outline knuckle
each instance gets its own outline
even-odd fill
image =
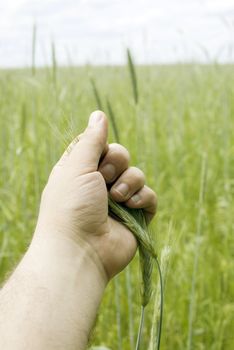
[[[137,167],[132,166],[132,167],[129,168],[129,172],[131,176],[134,176],[137,180],[143,182],[144,184],[145,180],[145,175],[143,171]]]
[[[109,150],[110,154],[117,153],[115,154],[121,155],[121,157],[127,162],[125,163],[129,163],[130,159],[130,155],[128,150],[123,146],[121,144],[115,143],[113,143],[109,145]]]
[[[96,132],[92,132],[94,131],[92,130],[89,138],[84,137],[80,139],[81,143],[86,144],[88,147],[97,148],[103,149],[105,145],[102,135]]]

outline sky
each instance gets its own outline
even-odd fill
[[[234,0],[6,0],[0,0],[0,67],[7,67],[30,66],[31,62],[33,24],[35,23],[37,29],[36,52],[36,64],[39,66],[51,64],[51,42],[55,43],[57,62],[62,65],[71,64],[124,64],[126,59],[126,48],[130,48],[137,64],[189,62],[193,61],[204,62],[214,61],[225,62],[234,61]]]

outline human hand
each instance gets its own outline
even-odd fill
[[[108,216],[108,190],[114,200],[132,208],[144,208],[147,220],[151,220],[156,211],[156,197],[154,192],[148,187],[144,185],[145,181],[143,172],[135,167],[129,167],[129,154],[125,147],[118,144],[107,144],[108,125],[105,114],[99,110],[91,114],[88,126],[77,142],[75,140],[54,167],[42,195],[40,210],[35,236],[48,235],[70,239],[80,246],[83,242],[91,247],[89,256],[97,255],[101,262],[109,279],[122,270],[131,260],[136,252],[137,244],[133,235],[125,226]]]

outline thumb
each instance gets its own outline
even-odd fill
[[[105,148],[107,140],[108,132],[108,124],[106,115],[101,111],[94,111],[90,116],[87,128],[85,130],[79,138],[79,142],[75,144],[74,148],[73,148],[69,158],[69,162],[75,167],[79,175],[80,175],[96,171],[98,168],[99,161],[102,154]]]

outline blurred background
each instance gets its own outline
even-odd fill
[[[234,60],[234,0],[228,0],[121,0],[33,0],[10,0],[0,2],[0,66],[9,67],[30,65],[32,28],[35,23],[37,27],[37,66],[50,64],[50,51],[51,41],[56,42],[58,63],[62,65],[91,63],[96,64],[123,64],[125,60],[125,50],[128,46],[135,56],[138,64],[188,62],[197,61],[206,63],[210,61],[229,62]]]
[[[142,169],[146,175],[147,182],[158,194],[158,213],[151,226],[152,238],[161,264],[164,289],[164,311],[161,350],[234,350],[234,89],[234,0],[33,0],[0,0],[0,282],[4,281],[22,256],[30,243],[37,219],[41,193],[53,166],[72,139],[83,131],[92,110],[103,109],[109,118],[109,142],[119,142],[129,149],[132,164]],[[111,350],[135,350],[140,312],[140,298],[141,284],[138,254],[128,267],[108,285],[90,344],[107,346]],[[157,350],[160,309],[160,292],[158,274],[154,270],[152,299],[146,310],[141,349]]]

